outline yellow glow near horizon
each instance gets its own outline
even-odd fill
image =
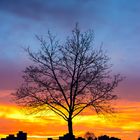
[[[83,136],[85,132],[90,131],[94,132],[96,136],[97,135],[108,134],[106,135],[114,136],[122,138],[122,140],[129,140],[133,138],[137,139],[140,133],[139,131],[140,129],[140,119],[137,117],[140,116],[140,103],[138,102],[123,101],[119,101],[115,107],[120,109],[119,110],[115,117],[106,118],[95,115],[95,113],[92,115],[90,111],[88,110],[75,118],[73,121],[75,135],[79,135]],[[46,114],[36,115],[26,115],[20,108],[15,105],[5,104],[0,104],[0,120],[1,126],[5,128],[5,130],[0,129],[0,137],[5,137],[3,136],[10,134],[8,133],[13,133],[15,134],[19,129],[24,131],[28,133],[30,139],[42,137],[43,138],[47,136],[55,136],[62,135],[67,132],[67,123],[62,119],[51,112],[47,112]]]

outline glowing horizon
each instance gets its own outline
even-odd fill
[[[122,140],[130,140],[133,138],[137,139],[139,136],[139,134],[140,126],[139,118],[135,118],[140,115],[140,106],[139,102],[135,101],[121,100],[117,100],[119,101],[115,101],[114,107],[116,108],[117,113],[116,113],[111,117],[102,117],[95,114],[95,112],[91,112],[89,109],[77,116],[73,121],[74,130],[74,134],[77,136],[84,136],[84,134],[88,131],[93,132],[97,136],[105,134],[110,136],[114,136],[120,138],[122,138]],[[1,138],[6,136],[9,134],[15,134],[20,130],[21,130],[28,133],[28,138],[31,139],[43,138],[52,137],[57,137],[67,133],[67,124],[63,119],[52,112],[47,111],[47,112],[40,115],[41,114],[36,114],[28,115],[18,106],[9,102],[9,104],[0,104],[0,121],[2,128],[6,128],[4,129],[0,129],[0,136]]]

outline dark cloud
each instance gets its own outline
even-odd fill
[[[8,13],[18,17],[20,18],[24,18],[28,20],[34,20],[38,22],[42,22],[41,21],[48,23],[52,21],[61,24],[66,24],[69,28],[69,25],[73,24],[76,22],[83,22],[87,24],[91,24],[90,23],[92,19],[97,22],[98,21],[101,23],[102,20],[104,20],[104,18],[101,14],[101,11],[106,9],[103,7],[106,6],[108,7],[108,2],[107,2],[104,0],[100,1],[94,0],[72,0],[68,1],[62,0],[58,1],[58,0],[14,0],[1,0],[0,3],[0,10],[1,10]]]
[[[32,19],[36,20],[47,19],[47,17],[50,17],[62,19],[66,18],[67,19],[71,19],[80,14],[80,9],[79,5],[81,5],[81,4],[73,1],[68,3],[64,1],[63,0],[58,2],[59,1],[53,1],[55,0],[50,1],[46,0],[48,1],[39,0],[41,1],[35,0],[1,0],[0,3],[0,9],[4,11],[12,13],[18,16]]]
[[[22,1],[24,0],[1,0],[0,3],[0,9],[4,11],[9,12],[18,16],[22,17],[26,17],[30,18],[37,19],[42,16],[42,13],[44,16],[44,7],[40,2],[35,0],[34,2],[31,0],[30,1],[26,0]]]

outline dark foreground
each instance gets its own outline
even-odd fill
[[[68,135],[70,134],[65,134],[64,136],[60,136],[59,139],[60,140],[121,140],[121,139],[113,137],[110,137],[106,135],[100,136],[96,138],[93,138],[89,136],[89,137],[85,139],[85,138],[80,137],[76,138],[75,138],[74,134],[73,136]],[[11,134],[5,138],[1,138],[1,140],[27,140],[27,133],[25,133],[21,131],[19,131],[16,136]],[[48,138],[48,140],[53,140],[53,138]],[[139,138],[138,140],[140,140]]]

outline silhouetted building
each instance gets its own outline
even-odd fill
[[[60,135],[59,140],[63,140],[63,137],[61,136]]]
[[[73,135],[65,134],[63,138],[63,140],[75,140],[75,136]]]
[[[84,138],[80,137],[79,137],[74,140],[86,140]]]
[[[52,138],[48,138],[48,140],[54,140]]]
[[[100,137],[99,135],[98,140],[109,140],[109,136],[105,135],[101,136]]]
[[[111,137],[110,140],[121,140],[121,139],[113,137]]]
[[[16,140],[16,137],[14,135],[10,134],[10,135],[6,137],[6,140]]]
[[[24,132],[20,131],[17,133],[17,137],[16,137],[12,134],[11,134],[5,138],[1,138],[1,140],[27,140],[27,133],[22,133]]]
[[[67,133],[68,134],[63,135],[65,136],[61,136],[60,135],[59,140],[76,140],[74,135],[72,135],[72,136]]]
[[[20,130],[17,134],[17,140],[27,140],[27,133],[25,133],[21,131]]]

